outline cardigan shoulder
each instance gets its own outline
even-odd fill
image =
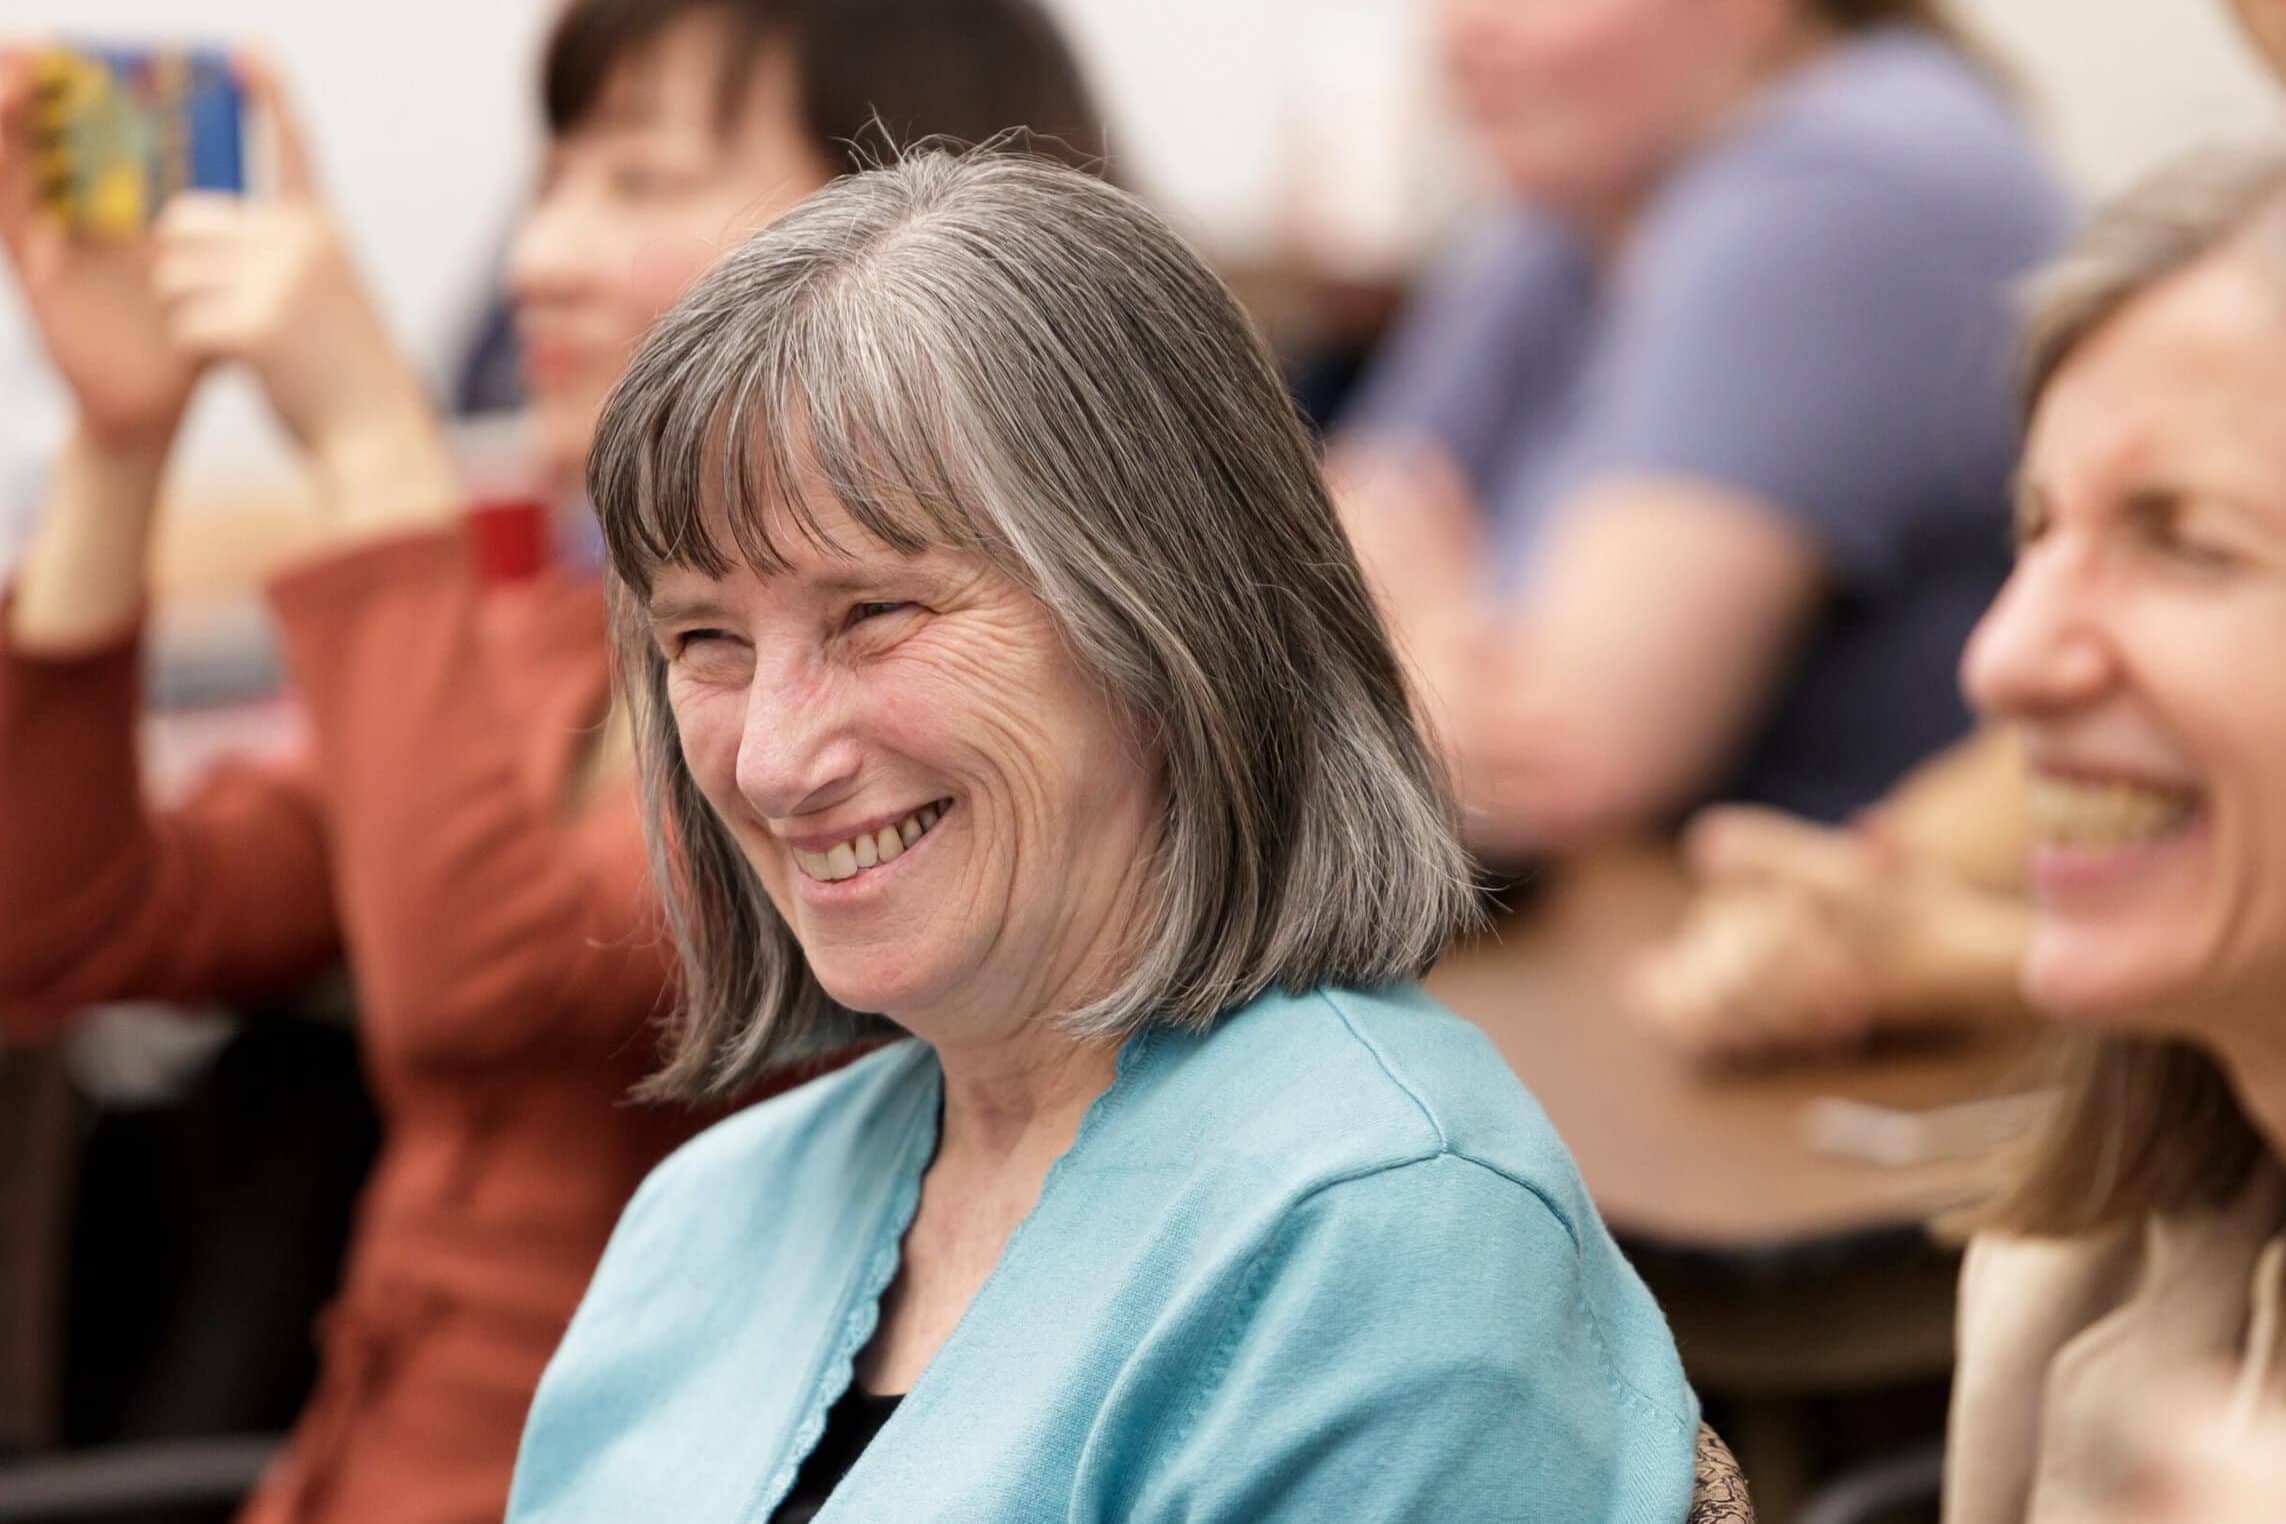
[[[1537,1198],[1575,1240],[1600,1232],[1575,1167],[1544,1113],[1482,1032],[1410,985],[1370,990],[1327,988],[1300,994],[1271,994],[1224,1018],[1209,1036],[1158,1034],[1125,1104],[1140,1115],[1106,1119],[1124,1138],[1119,1158],[1092,1162],[1121,1168],[1164,1167],[1222,1179],[1230,1189],[1264,1203],[1291,1203],[1335,1183],[1447,1154],[1480,1165]]]

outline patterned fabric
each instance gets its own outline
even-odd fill
[[[1755,1514],[1743,1475],[1729,1448],[1711,1428],[1702,1424],[1698,1432],[1694,1468],[1694,1491],[1687,1524],[1754,1524]]]

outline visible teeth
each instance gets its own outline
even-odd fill
[[[2046,844],[2086,849],[2113,849],[2158,839],[2177,829],[2196,811],[2196,794],[2126,783],[2079,782],[2050,776],[2034,778],[2030,792],[2030,814],[2035,835]]]
[[[814,880],[829,882],[841,881],[904,854],[942,816],[942,810],[934,804],[913,812],[896,824],[854,836],[822,853],[796,849],[791,853],[802,872]]]

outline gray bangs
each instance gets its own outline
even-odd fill
[[[881,321],[879,291],[859,296],[846,281],[798,284],[770,304],[740,303],[733,313],[681,308],[654,330],[606,404],[589,460],[588,482],[615,575],[644,599],[662,568],[681,567],[719,578],[742,563],[767,576],[789,569],[786,533],[829,551],[836,548],[820,522],[821,492],[864,531],[901,554],[943,547],[981,552],[1023,580],[981,506],[985,494],[972,474],[955,471],[945,445],[960,438],[960,421],[945,403],[953,388],[911,326]]]

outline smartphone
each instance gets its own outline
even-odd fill
[[[76,231],[100,237],[128,237],[144,229],[168,197],[184,188],[239,192],[245,188],[245,99],[225,53],[211,49],[64,46],[44,50],[34,61],[34,116],[43,158],[42,197],[52,211]]]

